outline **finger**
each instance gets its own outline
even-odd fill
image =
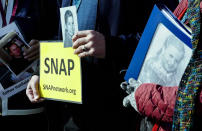
[[[83,34],[79,33],[82,31],[78,31],[80,32],[75,33],[72,38],[73,43],[74,42],[78,39],[84,37],[88,36],[86,35],[88,34]]]
[[[38,44],[39,44],[39,41],[34,39],[32,39],[29,43],[30,47],[31,46]]]
[[[127,88],[127,84],[128,85],[127,81],[123,82],[120,84],[120,87],[124,90],[128,89]]]
[[[23,55],[25,56],[23,57],[32,57],[34,55],[38,55],[39,54],[39,50],[30,50],[25,53],[25,51]]]
[[[38,59],[39,57],[38,53],[37,55],[35,55],[31,57],[25,58],[29,61],[32,61]]]
[[[129,101],[128,96],[126,96],[123,101],[123,105],[124,107],[128,107],[129,105]]]
[[[77,40],[77,39],[82,37],[86,37],[88,34],[93,32],[93,30],[86,30],[82,31],[78,31],[77,34],[76,32],[72,38],[72,40],[73,42]]]
[[[23,53],[25,59],[31,60],[36,59],[39,57],[39,46],[35,45],[36,46],[33,46],[27,50]]]
[[[94,42],[89,41],[91,42],[86,43],[85,46],[86,49],[89,50],[91,49],[93,44],[92,43]]]
[[[88,50],[87,51],[83,51],[82,47],[81,50],[80,48],[78,53],[77,53],[79,57],[82,57],[80,58],[88,56],[93,56],[95,52],[95,49],[90,47],[92,47],[91,41],[90,43],[86,44],[85,46]]]
[[[76,32],[72,37],[72,42],[75,42],[79,37],[78,35],[77,37],[77,33],[79,32]]]
[[[89,51],[82,52],[77,55],[81,58],[89,56],[93,56],[94,53],[94,49],[90,49]]]
[[[76,54],[82,57],[88,56],[94,54],[95,51],[93,47],[92,49],[93,43],[92,41],[89,42],[83,45],[80,45],[74,52],[74,54]],[[90,40],[92,38],[90,37],[85,37]],[[83,53],[83,52],[87,52],[88,53]],[[84,49],[85,47],[85,51]],[[83,54],[80,54],[81,53]]]
[[[94,32],[91,30],[82,30],[84,31],[79,31],[74,34],[72,38],[74,41],[75,38],[79,38],[87,36],[89,33]]]
[[[26,94],[30,101],[33,102],[34,102],[34,98],[32,89],[31,88],[29,82],[26,90]]]
[[[81,58],[88,56],[88,53],[86,52],[82,52],[77,55]]]
[[[34,100],[37,101],[40,97],[38,87],[38,83],[36,84],[33,83],[31,86],[33,91]]]
[[[26,55],[32,52],[39,52],[39,44],[34,44],[36,45],[31,45],[31,47],[25,50],[23,54],[24,55]]]
[[[39,51],[34,51],[36,52],[32,52],[24,56],[24,58],[30,60],[28,61],[33,60],[39,58]]]
[[[74,42],[72,47],[75,49],[82,45],[85,45],[88,41],[87,37],[81,37],[83,38],[79,38]]]
[[[84,51],[83,50],[84,46],[83,48],[84,45],[82,45],[78,47],[74,52],[74,54],[78,54],[84,52]],[[94,42],[89,42],[85,44],[86,51],[85,52],[88,51],[92,48],[92,43]]]
[[[28,84],[28,86],[29,84],[28,89],[31,89],[31,94],[32,92],[33,98],[34,100],[38,100],[40,97],[40,95],[38,89],[39,80],[39,76],[35,75],[33,76],[32,77]]]
[[[75,48],[74,54],[79,54],[83,52],[83,46],[84,45],[80,46],[76,49]]]
[[[30,85],[26,90],[26,94],[29,99],[32,103],[36,103],[41,101],[41,100],[37,98],[37,100],[35,97],[33,93],[33,91]]]

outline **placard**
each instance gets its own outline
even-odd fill
[[[49,99],[57,100],[62,101],[66,101],[76,103],[82,103],[82,96],[81,71],[80,58],[76,55],[72,52],[74,52],[73,48],[64,48],[63,43],[64,42],[41,42],[40,45],[40,92],[42,97]]]

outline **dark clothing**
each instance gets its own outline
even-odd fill
[[[43,35],[40,34],[40,1],[38,0],[20,0],[18,3],[17,11],[15,16],[14,20],[19,26],[21,30],[23,35],[28,43],[29,43],[31,39],[42,39]]]
[[[6,66],[2,64],[1,66],[0,64],[0,74],[4,74],[5,75],[1,75],[0,80],[1,85],[4,87],[8,87],[14,84],[10,78],[11,78],[11,72],[9,71],[8,70]]]
[[[36,114],[36,115],[20,116],[7,116],[3,118],[5,119],[0,119],[0,127],[1,131],[48,131],[46,130],[48,129],[44,128],[44,124],[46,124],[45,121],[47,121],[45,115],[46,114]],[[36,122],[36,120],[38,120],[37,123],[38,125],[34,127],[32,122]]]
[[[30,65],[32,61],[31,62],[23,58],[14,58],[12,59],[14,60],[10,61],[9,66],[13,72],[17,75],[18,75],[22,72],[28,67],[30,66],[28,65]]]
[[[57,103],[61,108],[54,106],[48,104],[49,108],[46,109],[50,111],[53,110],[53,113],[58,112],[62,110],[71,113],[74,121],[81,130],[88,131],[109,131],[118,129],[121,130],[133,130],[131,125],[127,124],[134,122],[134,119],[128,121],[128,113],[121,106],[124,93],[120,91],[119,84],[122,81],[119,72],[122,69],[126,69],[131,59],[136,47],[138,40],[138,36],[143,30],[153,6],[154,2],[150,1],[143,0],[139,1],[115,0],[99,0],[98,6],[93,4],[97,0],[82,0],[81,4],[78,10],[78,20],[79,30],[83,30],[94,29],[93,25],[88,23],[88,19],[93,17],[82,17],[83,15],[87,16],[89,9],[91,14],[93,11],[90,9],[95,9],[97,6],[97,15],[96,19],[95,30],[105,35],[106,41],[106,59],[98,59],[93,57],[81,58],[82,70],[82,87],[83,104],[81,105],[62,103]],[[56,6],[53,1],[47,0],[47,6]],[[89,7],[83,3],[87,2],[91,5],[95,7]],[[52,18],[52,14],[51,17],[45,19],[48,23]],[[59,32],[56,38],[61,38],[61,32]],[[54,23],[53,22],[49,24],[55,24],[58,22]],[[47,25],[50,27],[54,27],[55,26]],[[92,18],[90,22],[93,22]],[[132,115],[131,118],[135,118]],[[63,118],[67,116],[63,116]],[[86,9],[83,11],[81,10]]]

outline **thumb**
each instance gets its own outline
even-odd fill
[[[39,76],[36,75],[32,76],[32,77],[30,81],[30,87],[32,91],[33,97],[33,101],[35,101],[35,102],[40,98],[39,87]]]
[[[35,39],[32,39],[29,44],[31,46],[38,44],[39,44],[39,41]]]
[[[126,96],[123,100],[123,105],[124,107],[128,107],[130,104],[130,102],[128,96]]]
[[[26,94],[30,101],[34,103],[35,101],[36,103],[38,98],[39,100],[39,94],[37,90],[37,86],[36,88],[33,83],[29,82],[26,90]]]
[[[39,91],[39,87],[38,83],[35,83],[35,85],[31,86],[33,91],[34,100],[38,100],[40,98]]]

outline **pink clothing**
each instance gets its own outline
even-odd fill
[[[166,128],[167,127],[162,127],[162,124],[166,122],[167,123],[172,123],[174,110],[177,92],[178,91],[178,87],[177,86],[173,87],[166,87],[155,84],[147,83],[140,85],[135,92],[135,98],[138,111],[144,116],[150,117],[158,122],[160,122],[159,125],[159,130],[169,130],[164,128]],[[201,90],[199,97],[199,104],[197,104],[197,113],[202,113],[202,92]],[[171,126],[170,129],[171,131]]]

